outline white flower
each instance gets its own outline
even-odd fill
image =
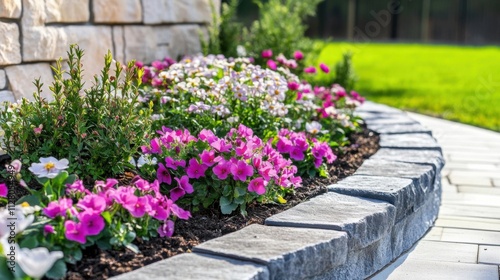
[[[69,161],[66,159],[57,160],[56,158],[52,157],[46,158],[40,158],[40,163],[33,163],[29,169],[33,173],[38,177],[41,178],[45,177],[50,178],[54,178],[63,170],[68,168]]]
[[[0,212],[0,238],[6,238],[10,236],[12,231],[15,235],[16,234],[22,231],[32,224],[34,220],[34,216],[32,215],[25,216],[23,212],[23,206],[17,205],[14,210],[4,209]]]
[[[320,123],[315,121],[308,123],[306,123],[306,131],[314,135],[320,132],[322,127]]]
[[[30,276],[34,278],[42,278],[52,267],[56,261],[64,257],[63,252],[59,251],[55,251],[49,252],[47,248],[43,247],[40,247],[32,249],[24,248],[18,249],[17,262],[23,271],[25,273]]]
[[[235,123],[239,121],[239,120],[238,116],[233,116],[228,118],[227,119],[228,123]]]
[[[236,49],[237,53],[237,54],[239,57],[243,57],[247,56],[247,53],[245,47],[241,45],[238,45]]]

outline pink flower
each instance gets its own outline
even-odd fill
[[[273,53],[271,49],[266,49],[268,50],[263,50],[261,54],[262,56],[262,58],[264,58],[268,59],[272,57],[273,55]]]
[[[133,217],[138,218],[142,217],[146,212],[150,210],[149,202],[147,198],[145,197],[137,197],[136,203],[132,204],[132,203],[124,205],[123,206],[124,208],[128,210]]]
[[[212,169],[213,173],[221,180],[225,180],[228,176],[230,174],[231,166],[232,165],[231,162],[224,160],[222,160]]]
[[[82,180],[77,180],[72,184],[66,184],[66,193],[70,194],[71,193],[82,193],[82,194],[86,193],[90,193],[84,186]]]
[[[299,85],[300,87],[299,83],[295,82],[296,81],[292,81],[288,83],[288,87],[289,89],[294,91],[299,89]]]
[[[44,227],[44,235],[51,234],[55,233],[53,232],[55,231],[53,226],[48,224],[47,223]]]
[[[52,201],[43,209],[43,213],[48,217],[53,219],[57,216],[66,216],[66,212],[69,210],[75,210],[73,209],[72,208],[72,203],[71,199],[67,198],[62,198],[58,201]]]
[[[215,153],[214,151],[210,151],[204,150],[200,156],[202,163],[208,166],[211,166],[215,164],[222,159],[220,158],[222,157],[215,157]]]
[[[266,192],[266,188],[265,187],[267,186],[268,182],[263,179],[261,176],[250,181],[248,188],[248,191],[258,193],[256,194],[261,195],[265,193]]]
[[[320,68],[324,73],[328,73],[330,72],[330,68],[325,64],[324,63],[320,63],[319,68],[320,66]]]
[[[319,168],[322,164],[323,161],[321,157],[319,158],[315,158],[314,160],[314,164],[316,168]]]
[[[194,158],[193,158],[189,160],[189,165],[186,171],[189,178],[193,178],[197,179],[205,176],[205,171],[206,171],[208,167],[206,165],[198,163],[198,161]]]
[[[275,61],[270,59],[270,60],[267,61],[267,65],[269,69],[270,68],[272,70],[276,70],[277,68],[276,62]]]
[[[304,57],[303,53],[302,52],[297,50],[298,51],[295,51],[293,55],[295,60],[299,61],[303,59]]]
[[[218,138],[212,131],[205,129],[203,129],[198,135],[199,139],[207,142],[210,144],[214,143],[213,142],[218,140]]]
[[[134,189],[130,187],[126,187],[122,186],[115,191],[111,194],[111,198],[115,200],[118,203],[125,207],[127,205],[132,205],[136,204],[138,198],[134,194]]]
[[[232,147],[232,145],[230,143],[226,144],[225,140],[221,139],[220,139],[211,143],[210,146],[217,150],[217,151],[222,153],[230,151],[230,150]]]
[[[295,160],[300,161],[304,160],[304,154],[302,150],[299,148],[295,147],[291,150],[290,154],[290,158],[291,158]]]
[[[71,240],[77,242],[81,244],[85,244],[86,242],[86,236],[87,234],[84,227],[79,223],[77,223],[71,220],[67,220],[64,225],[65,229],[65,237],[69,240]]]
[[[160,200],[149,195],[150,196],[145,196],[148,198],[151,208],[148,212],[148,216],[149,215],[154,218],[161,221],[165,220],[170,214],[170,212],[165,209],[161,204]]]
[[[99,214],[103,212],[107,206],[106,201],[104,198],[98,195],[93,194],[89,194],[77,203],[77,206],[81,208],[83,210],[88,212],[93,213]]]
[[[0,183],[0,197],[7,197],[8,193],[8,188],[6,184],[4,183]]]
[[[171,175],[163,163],[158,163],[159,167],[157,171],[157,177],[160,183],[162,183],[163,182],[168,184],[169,186],[172,182],[172,178]]]
[[[247,177],[252,176],[254,172],[253,167],[242,160],[239,160],[237,163],[232,165],[231,168],[231,172],[233,176],[234,180],[246,181]]]
[[[187,176],[182,176],[181,179],[175,178],[177,177],[173,178],[178,182],[178,187],[175,188],[170,191],[170,196],[172,201],[175,201],[186,194],[186,193],[190,194],[194,191],[193,187],[189,182],[189,177]]]
[[[41,124],[37,127],[33,128],[33,130],[35,134],[36,135],[40,135],[43,129],[43,124]]]
[[[316,72],[316,68],[312,66],[308,67],[307,66],[304,70],[305,73],[311,74],[315,74]]]
[[[277,145],[276,148],[280,153],[288,153],[292,150],[293,146],[291,141],[288,139],[284,137],[279,137],[279,139],[276,145]]]
[[[8,172],[16,174],[21,172],[22,164],[20,160],[14,160],[9,164],[7,164],[5,165],[6,169]]]
[[[157,231],[161,237],[170,237],[173,235],[174,229],[174,222],[170,220],[167,220],[166,222],[159,227]]]
[[[100,214],[89,212],[82,212],[78,217],[79,220],[81,225],[82,230],[88,235],[97,235],[104,229],[105,225],[105,223],[103,218]]]

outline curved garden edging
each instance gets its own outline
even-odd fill
[[[328,187],[328,192],[267,219],[264,225],[251,225],[233,233],[203,243],[195,247],[192,254],[182,254],[112,278],[117,280],[134,279],[323,279],[362,279],[370,276],[398,257],[420,239],[436,219],[441,199],[441,181],[440,172],[445,163],[440,149],[431,132],[399,110],[383,105],[367,102],[357,109],[357,113],[364,118],[369,128],[380,133],[380,150],[363,164],[354,175]]]

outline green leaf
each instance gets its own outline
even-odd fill
[[[21,248],[27,248],[32,249],[37,247],[39,243],[38,242],[37,237],[32,235],[25,238],[19,244]]]
[[[126,244],[125,247],[129,249],[135,253],[136,253],[136,254],[140,252],[139,248],[134,244],[130,243]]]
[[[40,200],[38,196],[34,195],[30,195],[20,198],[17,202],[16,200],[16,204],[20,204],[24,202],[28,203],[31,206],[36,206],[36,205],[40,206]]]
[[[223,206],[231,204],[231,202],[227,197],[223,196],[222,196],[219,201],[219,203],[222,207]]]
[[[7,265],[7,260],[5,257],[1,256],[0,259],[0,279],[10,280],[15,278],[14,277],[12,274],[12,273]]]
[[[224,187],[222,193],[225,196],[230,196],[231,192],[232,192],[231,187],[232,186],[227,185],[225,186]]]
[[[105,211],[101,213],[102,216],[108,224],[111,224],[112,220],[111,213],[109,211]]]
[[[228,202],[227,198],[223,197],[222,196],[220,200],[220,204],[221,212],[224,214],[231,214],[238,206],[238,204],[236,203],[226,203]],[[224,201],[222,200],[225,199]]]
[[[244,204],[245,202],[245,197],[243,196],[241,196],[236,198],[232,201],[235,203],[238,204]]]
[[[242,196],[244,196],[246,193],[246,189],[241,187],[236,187],[234,190],[234,197],[236,198]]]
[[[65,262],[61,259],[57,261],[56,261],[52,268],[45,274],[46,277],[50,279],[60,279],[64,277],[66,275],[67,271],[67,267]]]
[[[64,182],[64,187],[67,184],[72,184],[76,181],[76,177],[77,178],[75,174],[72,174],[68,176]]]
[[[100,239],[99,241],[98,239],[96,243],[98,247],[102,250],[108,250],[112,248],[111,244],[110,244],[109,240]]]

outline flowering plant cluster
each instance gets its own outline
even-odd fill
[[[127,185],[121,185],[117,179],[109,178],[105,181],[96,181],[92,190],[86,189],[81,180],[76,180],[75,175],[70,175],[64,170],[68,168],[66,159],[58,160],[54,158],[42,158],[39,163],[32,164],[29,170],[33,172],[43,187],[39,190],[28,189],[33,195],[23,197],[16,208],[29,213],[28,219],[18,213],[18,222],[27,221],[22,227],[17,225],[18,232],[14,235],[10,235],[11,240],[0,240],[5,254],[9,243],[19,244],[16,252],[41,246],[46,248],[59,257],[45,267],[44,273],[32,273],[31,269],[22,266],[22,260],[17,261],[27,275],[34,277],[40,277],[47,273],[57,259],[64,259],[57,266],[53,275],[62,277],[66,269],[65,262],[74,263],[81,259],[83,249],[89,246],[96,245],[104,249],[114,248],[123,246],[137,253],[139,249],[132,242],[137,238],[144,240],[157,236],[164,237],[171,237],[174,231],[174,220],[179,219],[187,219],[191,217],[190,212],[182,209],[174,202],[175,198],[170,198],[160,192],[160,184],[157,180],[149,182],[137,176]],[[0,223],[7,222],[6,215],[0,216]]]
[[[242,214],[246,213],[246,205],[253,202],[277,201],[283,203],[285,194],[295,187],[301,186],[301,178],[296,176],[297,168],[290,160],[285,159],[281,153],[274,149],[271,142],[265,142],[260,138],[253,134],[252,129],[240,124],[238,129],[233,128],[225,137],[218,138],[211,130],[202,130],[197,137],[192,136],[188,130],[173,130],[165,127],[159,132],[160,136],[151,140],[150,145],[141,147],[144,153],[156,157],[158,163],[148,170],[155,174],[159,182],[169,190],[171,199],[175,201],[186,195],[190,195],[189,199],[183,199],[184,203],[191,204],[195,210],[218,203],[222,213],[229,214],[239,207]]]

